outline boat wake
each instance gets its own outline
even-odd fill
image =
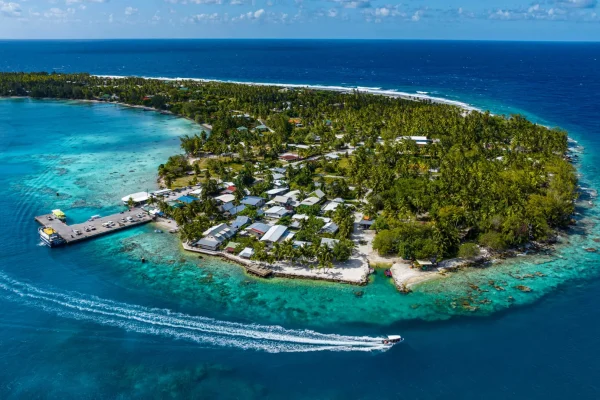
[[[15,280],[0,272],[0,298],[20,303],[68,318],[116,327],[144,334],[155,335],[194,342],[200,344],[217,347],[231,347],[276,353],[285,352],[342,351],[386,351],[390,346],[383,345],[382,338],[363,336],[348,336],[333,334],[324,334],[308,330],[291,330],[276,326],[236,323],[173,312],[167,309],[151,308],[108,300],[72,292],[59,292],[43,289]]]

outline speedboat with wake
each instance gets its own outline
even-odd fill
[[[398,335],[388,335],[387,337],[382,340],[382,343],[387,346],[391,346],[390,347],[396,344],[403,342],[404,340],[405,339]]]

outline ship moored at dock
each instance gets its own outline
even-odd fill
[[[38,231],[41,241],[46,245],[50,247],[54,247],[62,245],[66,243],[64,239],[53,229],[50,227],[39,227]]]

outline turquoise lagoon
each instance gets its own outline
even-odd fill
[[[473,268],[419,285],[411,295],[403,295],[379,272],[366,287],[297,280],[273,279],[267,281],[248,276],[237,265],[210,258],[202,258],[183,252],[176,236],[155,233],[153,226],[141,227],[75,246],[52,250],[39,246],[32,217],[58,207],[65,210],[70,220],[79,222],[94,214],[103,214],[120,210],[119,199],[128,193],[156,188],[156,166],[179,151],[179,136],[200,131],[198,125],[186,120],[111,104],[20,99],[5,99],[0,102],[0,125],[3,131],[1,164],[5,167],[1,178],[5,193],[2,208],[11,212],[5,219],[2,242],[4,271],[13,278],[59,290],[71,290],[123,302],[139,296],[142,305],[166,307],[196,315],[241,321],[330,330],[341,324],[372,324],[373,334],[383,332],[385,325],[404,320],[437,320],[459,315],[485,315],[511,307],[531,303],[569,281],[598,274],[594,261],[598,257],[583,248],[594,247],[593,236],[576,233],[594,228],[597,212],[583,201],[580,207],[579,226],[575,233],[564,237],[555,254],[517,257],[485,268]],[[518,290],[517,285],[526,285],[533,290],[528,293]],[[139,262],[142,256],[149,260],[144,265]]]

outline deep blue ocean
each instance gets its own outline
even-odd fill
[[[600,306],[600,256],[581,250],[600,235],[597,207],[579,206],[577,219],[587,234],[572,235],[553,259],[518,259],[507,266],[466,273],[467,278],[451,277],[443,285],[430,284],[405,297],[378,277],[358,298],[353,287],[309,282],[262,281],[247,277],[232,264],[202,260],[181,253],[173,236],[156,234],[150,226],[62,249],[39,247],[34,216],[60,206],[72,221],[81,221],[94,214],[114,212],[123,195],[153,187],[156,166],[178,150],[178,136],[200,129],[189,121],[114,105],[20,99],[0,99],[0,176],[2,221],[0,244],[0,399],[49,398],[413,399],[600,398]],[[88,72],[92,74],[203,78],[233,81],[378,88],[445,98],[497,113],[522,113],[537,122],[566,129],[584,150],[578,165],[582,186],[600,189],[600,99],[600,43],[555,43],[402,41],[208,40],[126,40],[122,41],[0,41],[0,71]],[[486,312],[466,315],[453,309],[451,296],[458,296],[467,281],[508,280],[507,273],[526,272],[538,267],[546,276],[530,284],[533,294],[516,294],[512,307],[499,292]],[[386,352],[343,351],[345,341],[396,333],[406,336],[406,342]],[[146,256],[150,262],[140,265],[139,256]]]

